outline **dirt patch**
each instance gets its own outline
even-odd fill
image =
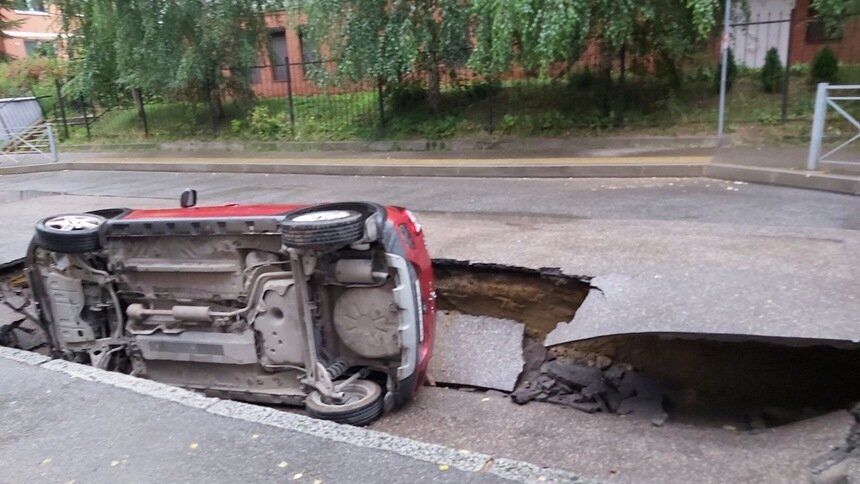
[[[588,277],[566,275],[556,268],[546,268],[534,269],[496,264],[484,264],[442,259],[433,261],[439,308],[445,310],[454,310],[465,314],[488,316],[519,321],[525,324],[527,337],[541,340],[561,322],[570,322],[591,288]]]

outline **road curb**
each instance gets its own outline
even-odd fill
[[[165,384],[62,360],[55,360],[40,354],[0,346],[0,357],[9,360],[65,374],[70,377],[107,385],[178,404],[227,418],[236,419],[300,433],[313,437],[375,450],[393,453],[421,461],[442,465],[468,472],[487,473],[509,480],[533,483],[583,483],[587,481],[566,470],[540,467],[529,463],[472,452],[414,440],[364,428],[354,427],[316,419],[267,407],[203,396],[198,393]]]
[[[791,187],[854,195],[860,195],[860,177],[856,177],[818,172],[789,170],[776,168],[753,167],[720,163],[712,163],[704,167],[704,176],[711,178]]]
[[[66,162],[6,167],[0,168],[0,176],[72,170],[77,171],[128,171],[151,172],[264,174],[301,175],[380,176],[507,178],[633,178],[666,177],[675,178],[702,177],[815,190],[854,195],[860,195],[860,177],[825,173],[718,163],[618,163],[614,164],[588,163],[518,165],[510,164],[468,164],[410,165],[407,159],[403,164],[383,163],[378,164],[318,163],[256,163],[136,162]]]

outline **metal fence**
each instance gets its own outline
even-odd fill
[[[830,85],[826,83],[820,83],[817,87],[807,166],[807,170],[815,170],[819,164],[846,165],[860,166],[860,154],[856,150],[851,154],[848,146],[860,139],[860,124],[857,107],[860,102],[860,85]],[[827,125],[829,112],[836,116],[833,121],[840,121],[847,126],[848,135],[839,130],[831,140],[826,139]],[[834,145],[825,154],[821,154],[827,141]],[[834,159],[838,152],[840,159]]]
[[[488,134],[552,136],[575,132],[592,133],[623,127],[652,129],[671,134],[710,132],[717,120],[718,57],[715,52],[680,72],[664,73],[656,56],[622,49],[613,59],[601,59],[595,43],[574,63],[560,63],[540,72],[517,68],[489,79],[463,66],[439,69],[439,100],[431,99],[427,71],[406,72],[395,82],[371,78],[355,80],[338,78],[338,62],[331,60],[286,60],[254,67],[249,74],[254,100],[250,103],[224,94],[222,116],[215,116],[207,103],[190,100],[171,100],[128,92],[109,102],[60,96],[52,103],[48,115],[57,121],[64,139],[116,141],[126,143],[150,139],[223,138],[274,140],[333,140],[387,137],[439,138]],[[808,128],[814,94],[807,84],[808,74],[789,65],[792,19],[785,15],[734,21],[730,43],[740,70],[728,94],[728,125],[743,123],[771,125],[795,121]],[[769,49],[776,48],[783,63],[783,76],[777,92],[763,93],[759,70]]]

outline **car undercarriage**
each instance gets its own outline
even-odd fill
[[[365,203],[342,203],[311,207],[271,206],[186,207],[179,210],[146,211],[112,210],[53,216],[39,222],[27,259],[27,272],[53,352],[64,358],[184,387],[215,396],[273,404],[305,405],[310,415],[362,426],[408,401],[422,382],[431,352],[435,311],[432,272],[419,224],[405,209]]]

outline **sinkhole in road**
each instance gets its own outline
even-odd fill
[[[751,429],[778,426],[840,409],[847,409],[860,398],[860,344],[819,340],[806,340],[736,335],[732,337],[703,333],[671,334],[644,334],[614,335],[563,344],[549,349],[547,358],[606,369],[611,365],[632,369],[659,383],[664,395],[663,405],[673,421],[702,425]],[[575,313],[592,288],[588,276],[569,276],[556,269],[538,269],[450,260],[434,260],[439,309],[471,315],[520,321],[525,324],[524,345],[541,341],[561,321],[576,324]],[[525,372],[519,378],[518,389],[524,384]]]

